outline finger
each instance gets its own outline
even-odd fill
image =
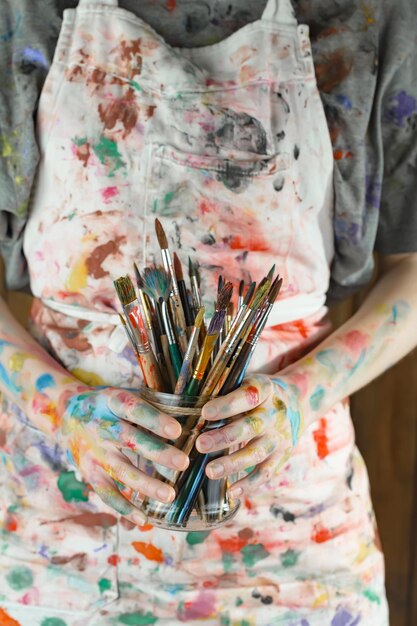
[[[158,410],[139,398],[137,395],[125,390],[113,390],[108,400],[108,405],[111,411],[116,415],[121,418],[138,425],[162,437],[171,439],[175,439],[179,437],[182,431],[181,426],[176,419]]]
[[[260,436],[275,422],[274,409],[266,406],[262,406],[257,408],[249,414],[238,417],[229,424],[223,427],[201,434],[197,439],[196,446],[199,451],[204,453],[225,450],[233,446]]]
[[[134,492],[138,492],[153,499],[166,503],[172,502],[176,496],[175,490],[171,486],[166,484],[154,477],[149,476],[129,463],[123,455],[113,452],[108,455],[108,461],[103,468],[109,476]]]
[[[240,498],[243,494],[248,495],[252,493],[258,492],[261,487],[266,485],[286,464],[291,455],[291,446],[283,452],[280,450],[274,453],[264,461],[256,466],[254,470],[241,479],[235,482],[228,490],[228,495],[233,499]]]
[[[214,460],[207,465],[206,472],[207,476],[212,479],[218,479],[242,471],[247,468],[258,464],[264,461],[267,457],[271,455],[277,444],[274,438],[267,434],[256,439],[252,440],[248,445],[230,455],[227,455]]]
[[[183,452],[159,437],[145,430],[136,427],[126,422],[120,422],[121,426],[118,440],[116,444],[121,449],[125,448],[154,462],[175,470],[183,470],[187,468],[189,463],[189,457]]]
[[[105,474],[103,470],[96,472],[94,482],[92,486],[94,490],[104,503],[109,506],[121,515],[128,518],[135,524],[141,526],[147,522],[147,517],[145,513],[136,507],[123,496],[109,476]]]
[[[227,395],[215,398],[206,404],[202,410],[203,417],[208,420],[216,420],[234,416],[251,410],[262,403],[271,395],[273,388],[272,382],[266,375],[253,375],[243,381],[241,387]]]

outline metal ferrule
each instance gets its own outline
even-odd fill
[[[168,312],[167,308],[167,304],[165,300],[162,305],[162,315],[166,332],[167,337],[169,344],[176,344],[176,342],[174,334]]]

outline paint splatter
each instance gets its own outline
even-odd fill
[[[282,566],[286,568],[295,566],[297,564],[300,553],[294,550],[290,549],[287,550],[287,551],[280,555],[280,559]]]
[[[55,387],[56,384],[54,378],[49,374],[43,374],[36,380],[35,384],[37,391],[41,393],[46,389]]]
[[[108,186],[101,190],[102,197],[105,204],[108,204],[111,200],[111,199],[115,197],[119,194],[119,189],[115,186]]]
[[[145,613],[137,611],[130,613],[125,613],[121,614],[118,618],[118,623],[128,626],[148,626],[156,623],[159,619],[149,612]]]
[[[33,575],[31,571],[28,567],[23,566],[19,566],[11,569],[6,575],[6,579],[10,587],[14,590],[19,591],[26,588],[31,587],[33,583]]]
[[[216,595],[211,591],[201,591],[195,599],[182,604],[179,610],[179,617],[181,621],[197,620],[207,618],[214,615],[216,611]]]
[[[164,559],[162,550],[153,545],[153,544],[136,541],[132,543],[133,548],[139,553],[146,557],[148,560],[153,561],[160,563],[164,563]]]
[[[389,102],[384,112],[384,120],[397,126],[402,128],[411,115],[417,112],[417,101],[412,95],[407,94],[404,90],[390,96]]]
[[[113,177],[117,170],[118,170],[126,165],[118,149],[116,142],[103,136],[98,140],[100,141],[93,146],[93,150],[100,162],[108,167],[108,177]]]
[[[259,393],[258,388],[252,385],[248,385],[250,386],[245,387],[245,399],[248,404],[252,407],[255,407],[259,405]]]
[[[107,578],[100,578],[98,582],[99,589],[101,594],[110,589],[111,589],[112,583],[111,585],[111,580]]]
[[[21,626],[20,622],[19,622],[10,616],[5,610],[0,607],[0,622],[1,626]]]
[[[321,90],[325,93],[330,93],[349,76],[353,67],[353,59],[350,52],[344,49],[337,49],[330,53],[325,57],[318,59],[315,65],[318,85],[320,90]]]
[[[77,479],[74,471],[65,471],[59,475],[57,483],[58,487],[62,494],[65,501],[70,502],[75,502],[88,501],[89,493],[88,487],[86,483]]]
[[[186,538],[186,542],[190,545],[196,545],[204,542],[206,538],[210,535],[210,531],[193,531],[195,532],[191,532],[187,533]]]
[[[252,568],[258,562],[268,557],[269,553],[266,549],[263,544],[251,544],[246,546],[241,550],[242,556],[242,560],[245,566],[245,567]]]
[[[310,398],[310,405],[311,409],[315,411],[319,410],[322,402],[325,395],[325,391],[323,387],[320,385],[318,385],[313,393]]]
[[[102,265],[108,256],[114,256],[119,253],[121,244],[125,241],[125,237],[121,236],[98,246],[92,251],[85,261],[86,268],[89,275],[90,276],[97,280],[105,277],[109,275],[109,272],[102,267]]]
[[[325,418],[321,418],[319,421],[319,427],[313,432],[313,436],[316,443],[317,453],[320,459],[324,459],[329,453],[328,443],[328,439],[326,431],[327,423]]]
[[[41,622],[41,626],[67,626],[67,621],[66,623],[63,619],[54,617],[49,617],[51,618],[46,618]]]

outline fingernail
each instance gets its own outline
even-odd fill
[[[207,418],[214,418],[217,414],[218,412],[216,407],[212,405],[206,405],[203,410],[204,416]]]
[[[175,493],[173,489],[169,487],[159,487],[156,492],[156,494],[160,500],[167,502],[169,502],[173,500],[175,496]]]
[[[145,524],[147,520],[147,518],[145,514],[139,513],[135,513],[130,516],[133,522],[139,526],[141,526]]]
[[[178,431],[178,427],[176,424],[170,423],[164,427],[164,432],[167,436],[167,437],[171,439],[175,439],[179,436]]]
[[[188,457],[187,457],[183,454],[178,453],[180,454],[174,454],[172,458],[172,461],[175,466],[179,469],[185,469],[188,465]]]
[[[216,463],[214,464],[209,466],[209,471],[210,475],[214,478],[219,478],[224,474],[225,470],[224,465],[220,463]]]
[[[212,449],[213,447],[213,439],[210,437],[203,437],[199,439],[199,445],[198,447],[202,450],[207,451]]]
[[[229,490],[228,489],[228,494],[232,499],[236,499],[240,497],[242,495],[243,491],[244,490],[240,487],[236,487]]]

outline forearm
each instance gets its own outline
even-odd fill
[[[36,427],[49,435],[53,435],[59,427],[59,417],[62,413],[60,405],[65,402],[65,396],[78,386],[79,382],[48,354],[13,317],[4,301],[0,297],[0,390],[18,406],[22,409]]]
[[[294,423],[300,422],[301,426],[307,426],[321,416],[339,401],[363,387],[402,358],[417,345],[417,291],[416,286],[417,264],[415,256],[404,259],[385,273],[378,281],[357,313],[306,356],[278,373],[274,378],[285,393],[285,386],[292,385],[293,396],[298,398],[298,415],[293,416]]]

